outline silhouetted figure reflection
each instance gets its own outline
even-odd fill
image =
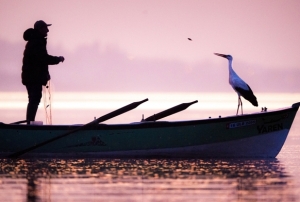
[[[93,199],[93,201],[100,201],[104,198],[108,201],[121,201],[124,197],[124,192],[128,201],[143,201],[144,198],[159,196],[159,201],[186,201],[191,198],[205,198],[209,201],[236,201],[237,198],[240,201],[296,201],[295,191],[296,187],[292,177],[286,172],[282,163],[275,159],[240,159],[236,160],[226,159],[134,159],[91,159],[87,158],[83,159],[59,159],[50,158],[46,159],[27,159],[15,161],[0,159],[0,180],[7,178],[17,181],[14,183],[11,182],[6,186],[13,185],[7,188],[11,193],[16,191],[19,187],[15,186],[21,178],[26,178],[26,182],[22,181],[18,183],[27,183],[27,201],[53,201],[56,199],[74,201],[81,199]],[[0,198],[2,197],[0,188]]]

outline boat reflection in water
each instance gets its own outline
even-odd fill
[[[101,201],[181,201],[187,200],[206,201],[296,201],[293,188],[294,184],[293,180],[285,170],[281,162],[276,159],[190,159],[77,159],[24,159],[20,160],[2,159],[0,163],[1,167],[0,174],[0,198],[4,201]]]

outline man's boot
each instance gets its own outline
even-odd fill
[[[38,105],[33,104],[29,103],[28,102],[26,115],[27,125],[30,125],[30,121],[34,121],[35,119],[36,114],[38,107]]]

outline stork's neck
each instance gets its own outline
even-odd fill
[[[228,60],[229,75],[230,74],[234,72],[234,71],[232,67],[232,60]]]
[[[228,60],[228,64],[229,74],[229,78],[233,76],[237,76],[235,72],[232,67],[232,60]]]
[[[232,60],[228,60],[228,64],[230,72],[232,69],[233,71],[232,64]]]

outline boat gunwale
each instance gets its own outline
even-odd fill
[[[257,118],[270,115],[270,116],[287,112],[292,111],[298,112],[297,111],[299,107],[299,103],[295,103],[292,107],[283,108],[266,112],[258,112],[249,114],[239,115],[235,115],[217,118],[212,118],[195,120],[173,121],[160,121],[138,122],[127,123],[115,124],[109,124],[101,123],[95,126],[88,127],[82,130],[109,130],[136,129],[155,128],[174,127],[178,127],[194,125],[199,125],[211,123],[229,122],[239,120],[247,120],[253,118]],[[11,124],[5,124],[0,122],[0,129],[7,129],[30,130],[72,130],[82,126],[84,124],[64,125],[33,125]]]

